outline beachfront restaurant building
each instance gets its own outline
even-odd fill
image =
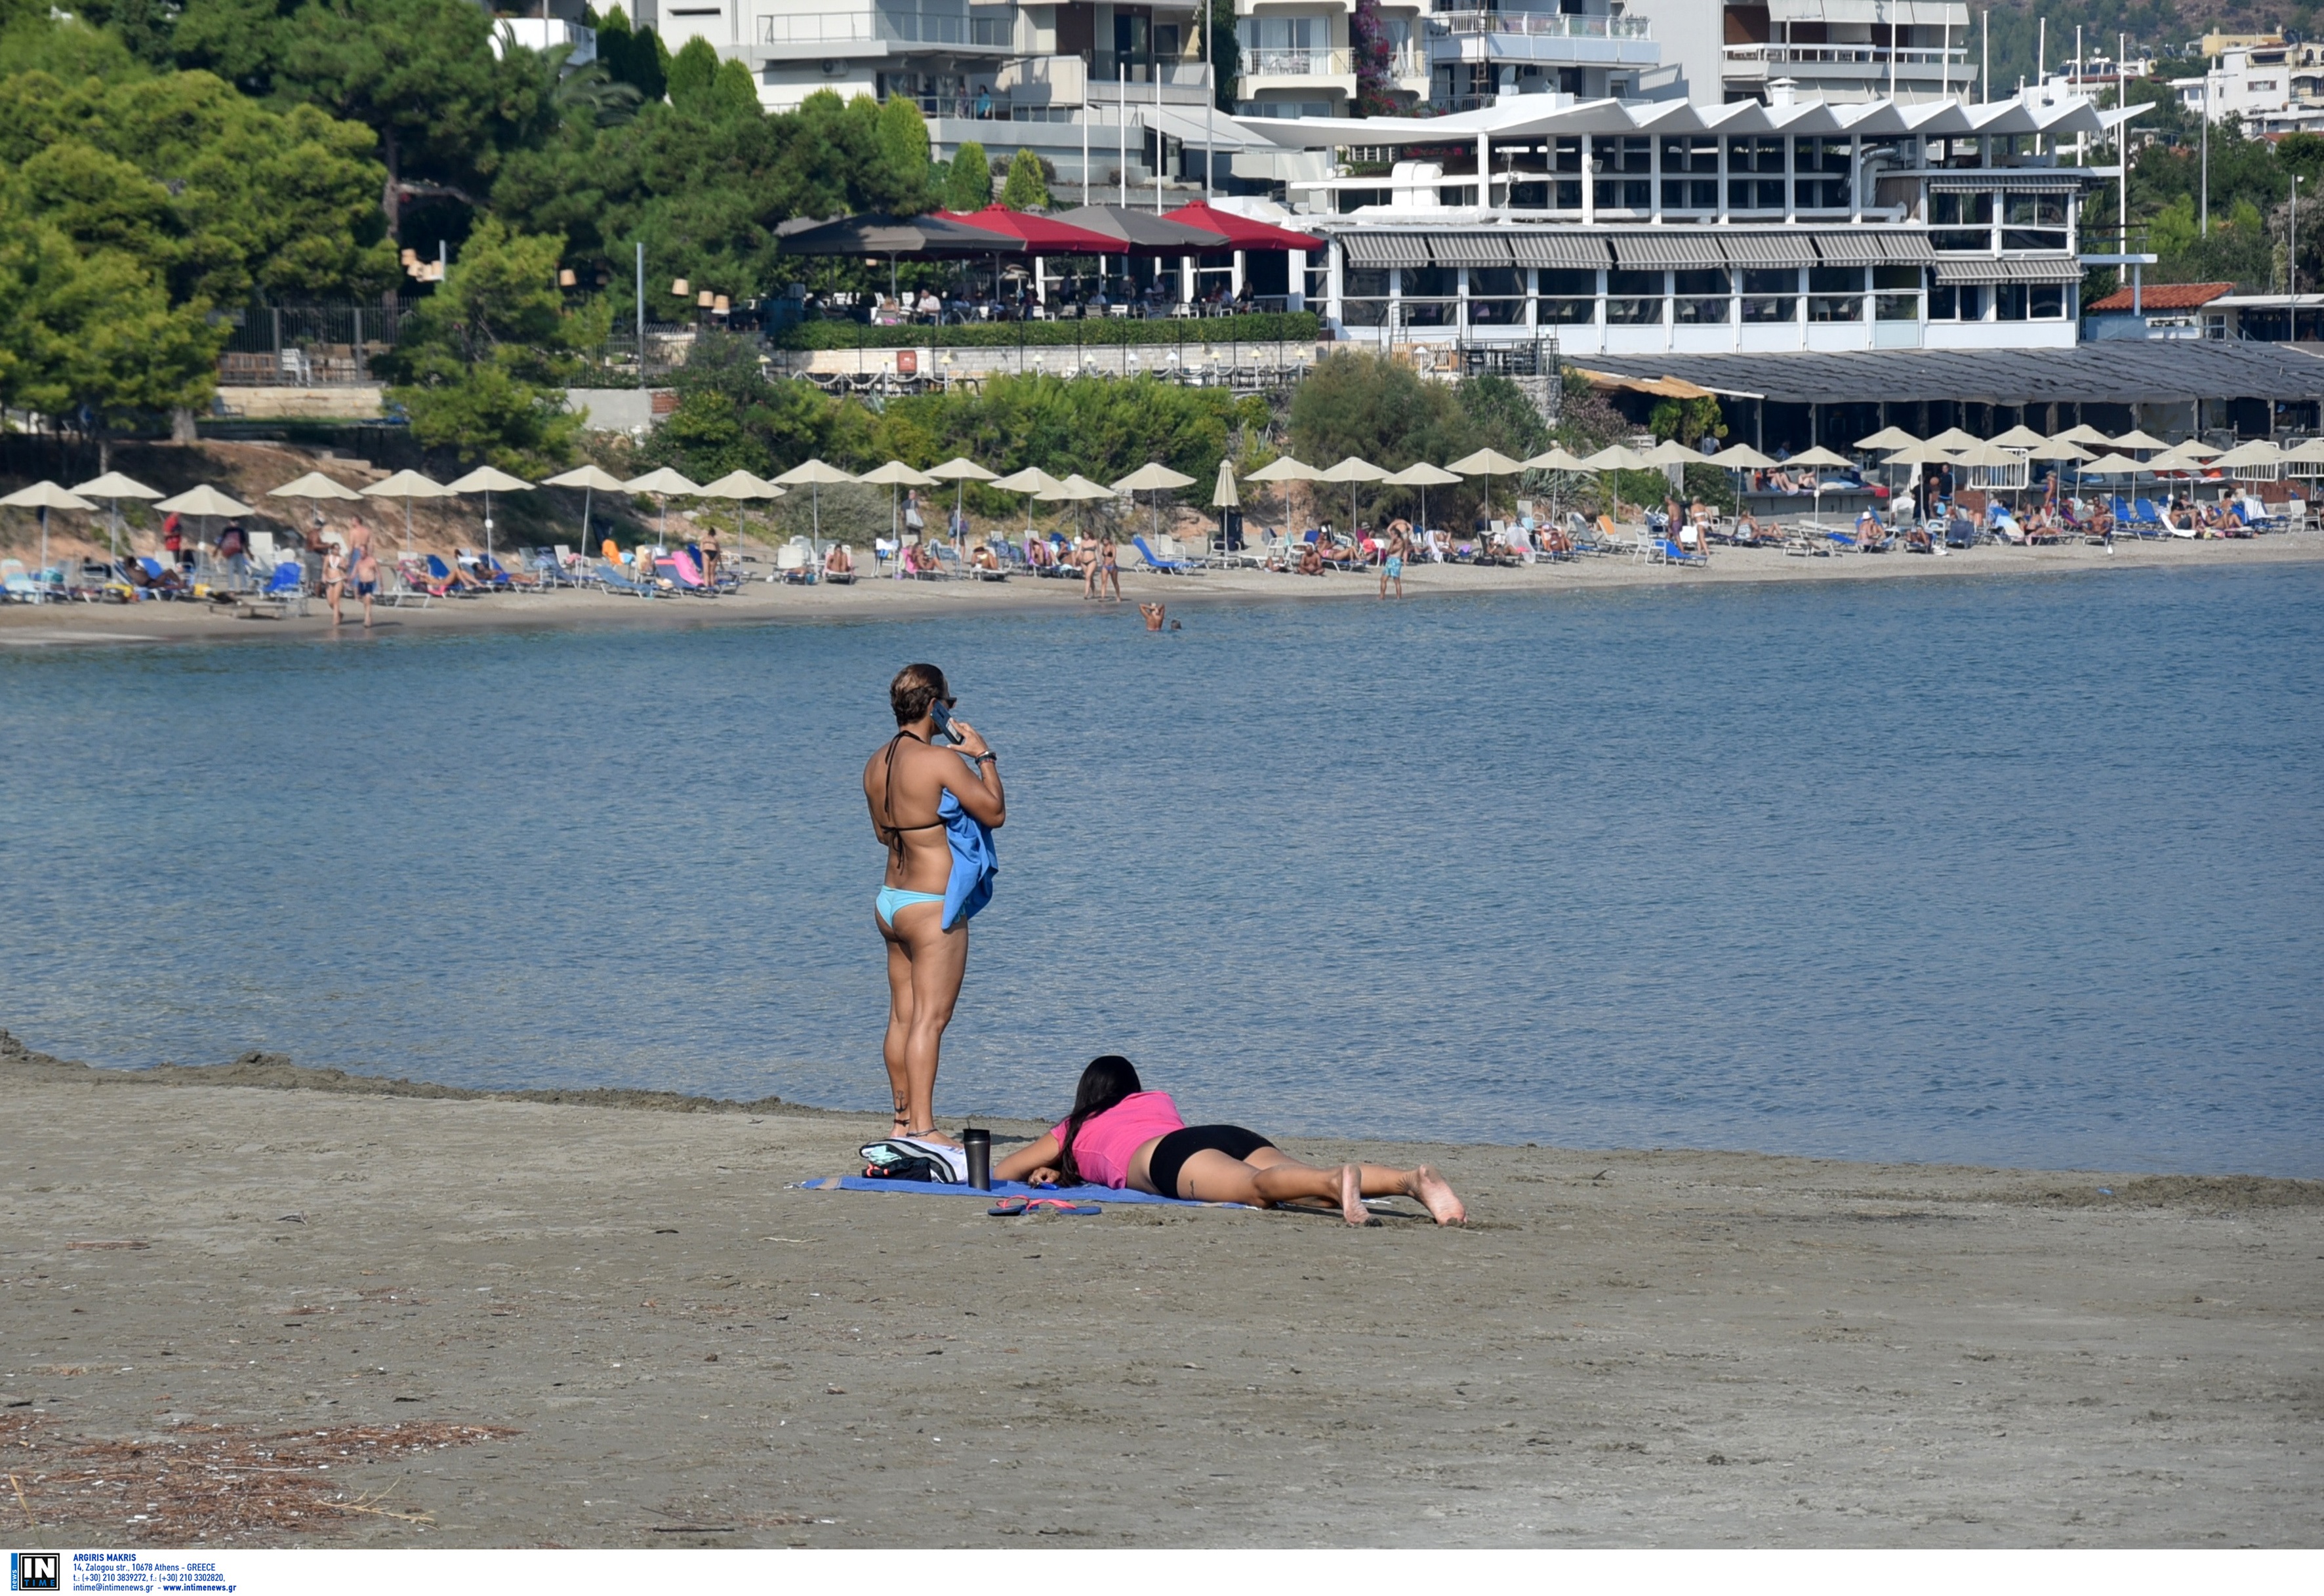
[[[2127,115],[2080,97],[2038,90],[1986,106],[1950,100],[1830,103],[1777,88],[1768,103],[1577,99],[1562,94],[1521,95],[1443,117],[1244,119],[1242,127],[1330,159],[1331,175],[1288,183],[1299,226],[1331,241],[1310,296],[1340,338],[1360,344],[1555,345],[1567,359],[1607,353],[2070,348],[2078,339],[2078,286],[2091,258],[2079,247],[2082,201],[2113,170],[2065,164],[2061,144],[2109,143]]]

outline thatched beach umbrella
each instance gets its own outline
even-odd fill
[[[0,499],[0,504],[38,509],[41,542],[41,571],[35,596],[36,602],[45,603],[47,593],[49,513],[53,508],[88,512],[96,511],[97,505],[46,479]]]
[[[403,500],[406,507],[404,551],[407,556],[413,550],[411,503],[418,498],[438,498],[456,496],[456,491],[416,471],[403,469],[377,483],[368,484],[360,490],[364,496]]]
[[[585,502],[582,535],[585,553],[594,556],[595,551],[587,548],[592,530],[591,523],[594,491],[619,492],[622,481],[592,463],[544,480],[543,485],[567,488],[580,487],[585,493]]]
[[[447,484],[454,492],[462,494],[481,493],[484,498],[484,525],[488,568],[495,563],[493,551],[493,537],[491,495],[493,491],[506,492],[532,491],[534,484],[484,465]]]

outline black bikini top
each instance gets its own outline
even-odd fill
[[[942,820],[909,826],[899,826],[893,820],[893,762],[899,744],[905,740],[922,741],[910,732],[899,732],[887,746],[883,780],[883,808],[891,855],[899,860],[902,854],[901,837],[905,832],[925,829],[941,829],[945,826]]]

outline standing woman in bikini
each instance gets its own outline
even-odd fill
[[[991,838],[983,837],[982,866],[974,853],[977,834],[1003,825],[1006,802],[996,758],[976,729],[947,714],[954,700],[941,671],[930,664],[905,666],[890,684],[891,706],[899,731],[864,767],[863,788],[874,831],[887,853],[886,874],[875,902],[875,922],[887,946],[890,1008],[883,1050],[895,1112],[894,1133],[936,1140],[933,1093],[941,1041],[959,995],[968,949],[968,920],[990,896]],[[939,749],[931,740],[942,729],[958,743],[958,749]],[[947,823],[946,796],[964,820]],[[953,834],[956,826],[970,847],[964,853]]]

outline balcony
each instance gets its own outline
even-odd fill
[[[571,50],[565,65],[567,70],[589,64],[596,60],[595,31],[590,27],[559,19],[531,17],[496,17],[491,42],[495,57],[503,55],[509,44],[542,53],[562,46]]]
[[[1898,78],[1944,79],[1964,86],[1974,79],[1968,49],[1892,49],[1868,43],[1812,44],[1756,43],[1723,46],[1724,75],[1729,79],[1757,79],[1785,76],[1885,79],[1893,61]]]
[[[1352,51],[1345,48],[1313,47],[1305,48],[1244,49],[1240,54],[1240,72],[1246,79],[1286,79],[1307,80],[1353,76]]]
[[[850,45],[930,45],[1006,51],[1013,47],[1013,21],[1009,15],[988,17],[880,9],[861,11],[761,15],[757,41],[762,46],[809,49]],[[871,53],[896,53],[886,48]]]
[[[1648,19],[1622,16],[1462,11],[1425,18],[1427,44],[1432,60],[1439,64],[1537,63],[1573,66],[1652,66],[1659,63],[1660,49],[1652,40]]]

